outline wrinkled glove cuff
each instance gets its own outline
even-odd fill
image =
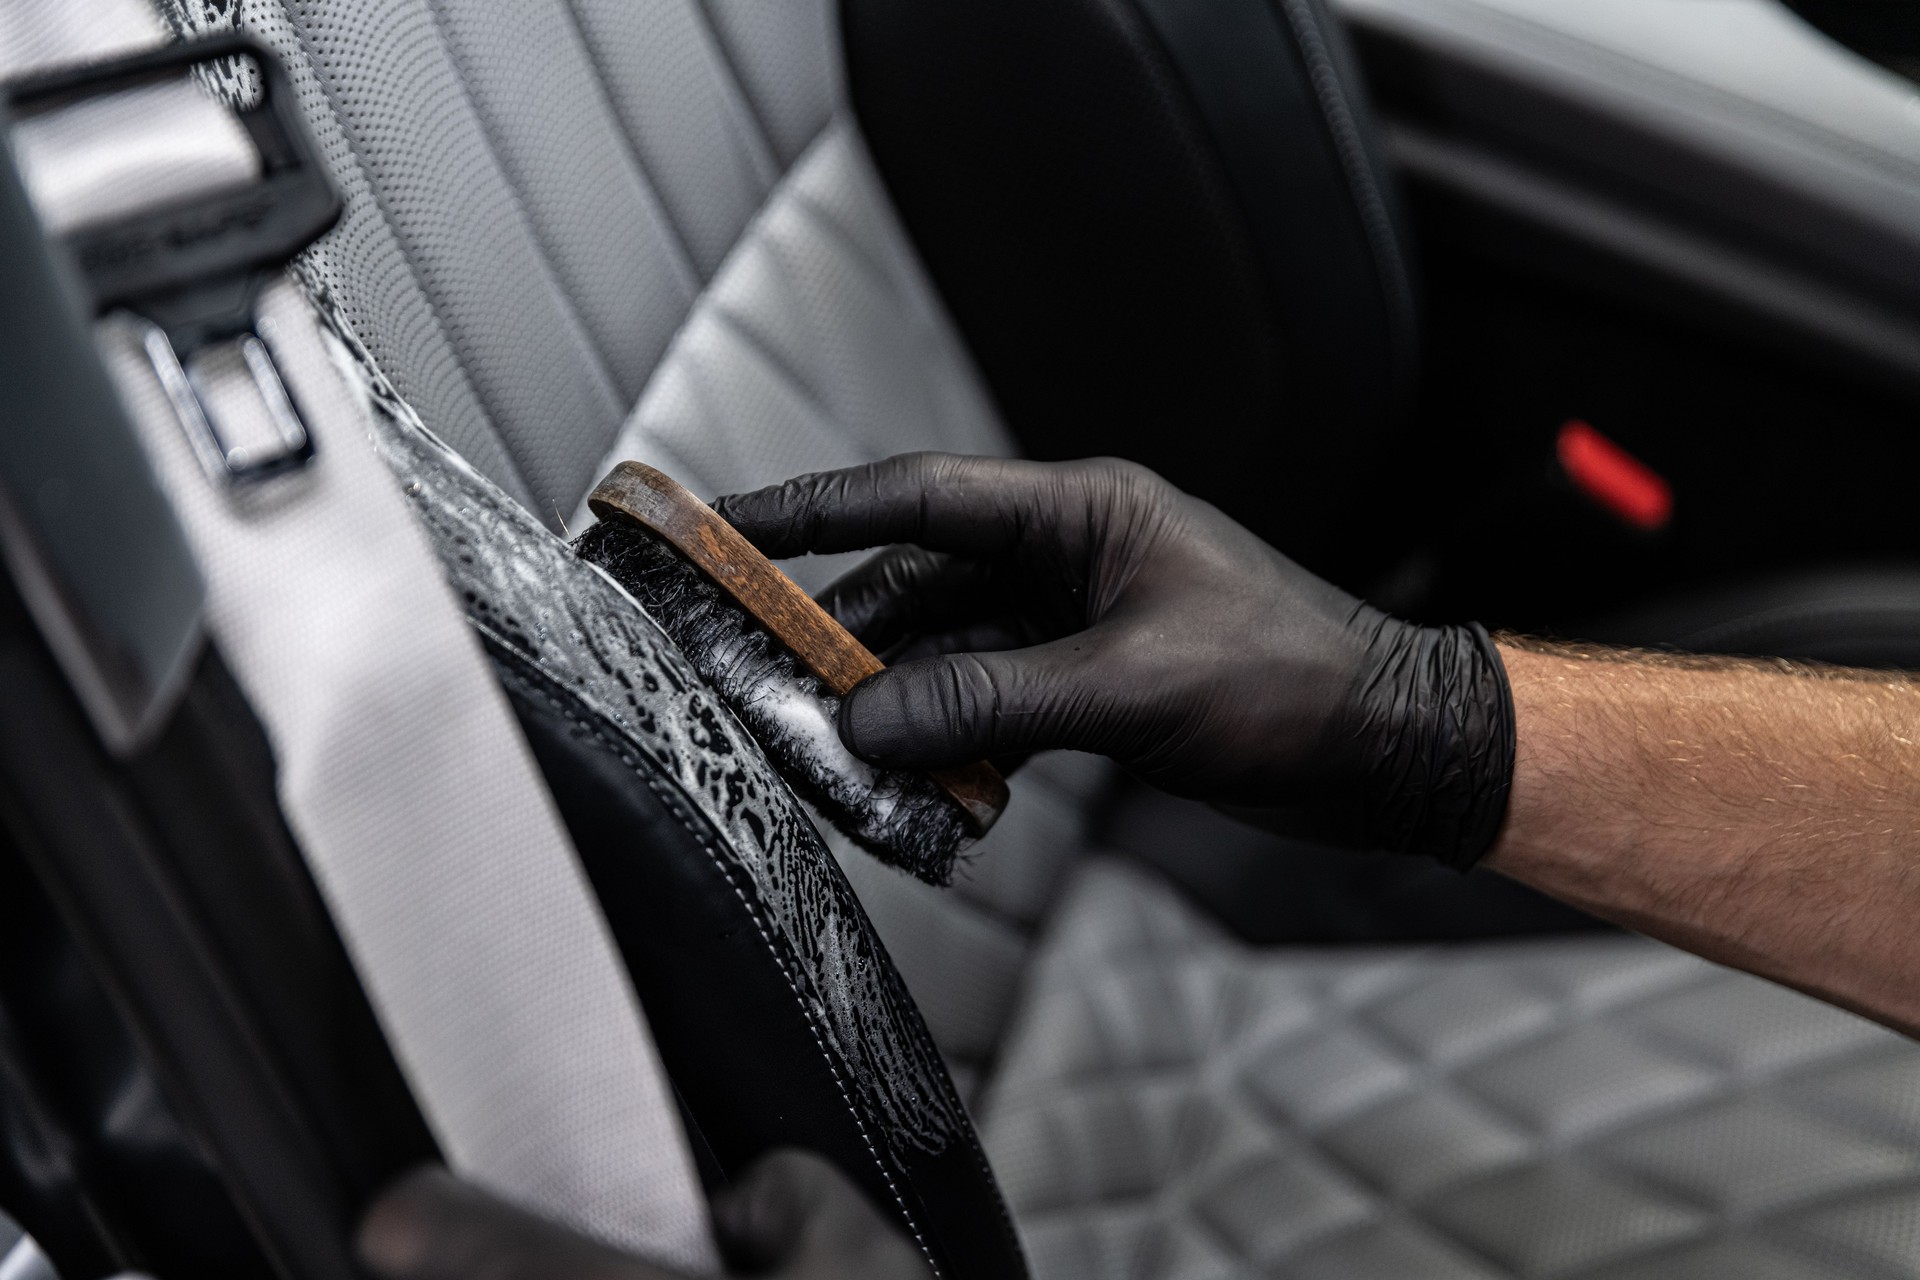
[[[1369,847],[1428,855],[1458,870],[1469,870],[1495,842],[1505,819],[1516,750],[1513,702],[1504,665],[1487,631],[1479,625],[1432,627],[1391,624],[1378,631],[1369,677],[1361,689],[1363,739],[1371,739],[1362,758],[1359,801]]]

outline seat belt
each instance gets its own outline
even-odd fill
[[[263,245],[329,213],[332,192],[269,53],[228,39],[121,57],[160,44],[165,32],[140,0],[66,0],[60,5],[0,5],[0,68],[12,75],[114,54],[75,76],[48,75],[11,91],[14,145],[42,220],[64,231],[100,312],[96,343],[205,580],[205,627],[263,723],[276,757],[278,799],[425,1118],[455,1171],[598,1238],[695,1272],[718,1267],[704,1207],[671,1091],[602,914],[506,702],[420,528],[370,441],[369,405],[297,284]],[[189,76],[215,55],[250,65],[256,104],[235,115],[202,91]],[[106,743],[127,748],[129,728],[95,718]],[[175,159],[152,164],[157,138]]]

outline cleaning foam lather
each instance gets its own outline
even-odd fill
[[[668,476],[643,464],[624,461],[589,494],[589,505],[600,521],[574,542],[575,552],[615,578],[680,646],[689,660],[768,751],[792,786],[847,835],[879,857],[936,885],[950,882],[958,855],[992,825],[1007,804],[1008,791],[1000,774],[985,762],[925,774],[878,768],[854,757],[839,740],[836,724],[839,699],[883,664],[707,505]]]

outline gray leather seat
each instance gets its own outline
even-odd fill
[[[1037,760],[1016,779],[1013,808],[950,893],[939,893],[848,852],[842,860],[975,1105],[1041,1276],[1913,1275],[1920,1255],[1920,1048],[1844,1014],[1630,937],[1463,945],[1439,951],[1248,950],[1225,939],[1155,880],[1096,856],[1090,836],[1109,774],[1097,761]],[[614,459],[643,458],[709,494],[919,447],[1002,453],[1014,445],[900,223],[845,101],[833,4],[814,0],[166,0],[193,30],[241,21],[283,56],[349,199],[345,219],[306,264],[316,289],[427,424],[546,520],[578,526],[585,489]],[[803,565],[798,576],[817,586],[835,566]]]
[[[1427,1277],[1460,1280],[1542,1276],[1792,1278],[1912,1275],[1920,1254],[1920,1049],[1855,1016],[1641,938],[1602,934],[1446,946],[1247,949],[1136,869],[1100,859],[1079,871],[1036,962],[1000,1065],[983,1099],[985,1140],[1040,1277]]]

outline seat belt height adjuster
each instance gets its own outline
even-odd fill
[[[208,475],[230,485],[298,468],[312,454],[312,437],[274,362],[272,329],[259,316],[260,293],[292,258],[332,226],[343,206],[295,103],[287,75],[271,51],[243,34],[224,35],[168,45],[124,58],[63,69],[10,84],[3,90],[8,115],[18,124],[110,95],[186,78],[196,69],[227,60],[250,70],[251,101],[234,114],[259,156],[259,179],[242,185],[225,185],[101,222],[81,222],[59,237],[77,267],[94,316],[125,309],[147,323],[142,345],[174,412]],[[237,366],[259,400],[252,413],[223,413],[207,390],[211,370]]]

